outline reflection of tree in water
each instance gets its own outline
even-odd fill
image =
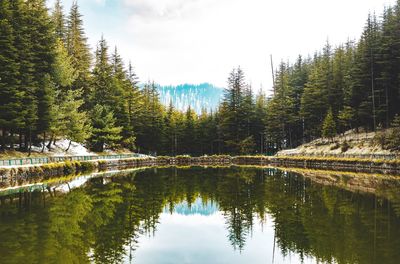
[[[255,194],[253,181],[248,181],[249,177],[254,176],[255,170],[238,169],[227,176],[222,178],[217,191],[218,197],[217,197],[220,208],[226,219],[227,229],[229,233],[228,237],[233,247],[241,251],[244,247],[247,237],[251,231],[252,228],[255,209]]]
[[[278,170],[264,170],[252,168],[211,168],[206,170],[201,168],[187,169],[158,169],[157,173],[152,170],[109,178],[94,178],[89,180],[85,186],[71,191],[67,194],[56,193],[50,197],[48,192],[23,193],[0,198],[0,263],[22,263],[28,261],[34,263],[119,263],[125,258],[134,261],[134,251],[138,247],[137,240],[140,235],[154,235],[161,214],[166,206],[172,211],[175,205],[187,200],[189,207],[199,196],[205,204],[209,201],[217,203],[226,221],[229,241],[236,250],[245,250],[246,241],[251,234],[255,219],[265,220],[267,213],[274,218],[276,242],[284,255],[294,251],[304,258],[308,256],[314,256],[322,262],[353,263],[397,263],[400,258],[400,223],[398,211],[399,198],[397,190],[385,190],[385,197],[389,197],[390,201],[371,195],[354,193],[333,187],[326,187],[315,184],[296,174],[282,172]]]

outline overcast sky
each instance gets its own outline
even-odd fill
[[[141,81],[153,80],[163,85],[175,85],[185,83],[196,83],[208,82],[224,88],[229,73],[233,67],[240,65],[244,70],[248,81],[257,89],[262,85],[265,90],[270,90],[272,83],[269,55],[273,55],[275,66],[281,61],[294,61],[299,54],[306,56],[321,48],[328,39],[333,46],[359,37],[369,12],[375,12],[380,16],[385,6],[394,4],[396,0],[238,0],[78,0],[81,12],[84,16],[84,25],[92,49],[103,33],[111,47],[116,45],[126,62],[131,60]],[[64,9],[68,11],[73,0],[63,0]],[[53,5],[54,0],[48,0],[49,7]]]

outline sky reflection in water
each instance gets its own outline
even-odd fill
[[[247,241],[245,247],[241,250],[238,249],[234,250],[228,239],[229,235],[226,228],[226,221],[222,212],[218,211],[218,206],[213,202],[203,203],[199,197],[190,207],[186,201],[176,205],[172,213],[169,212],[169,206],[165,208],[159,219],[160,223],[154,237],[150,236],[141,236],[138,241],[139,247],[135,254],[136,263],[146,263],[151,264],[164,263],[272,263],[273,258],[275,263],[302,263],[299,255],[293,253],[286,257],[281,254],[279,248],[275,248],[275,253],[274,257],[274,235],[273,219],[268,215],[264,221],[255,216],[255,224]],[[303,263],[317,263],[308,257]],[[125,262],[129,263],[129,258],[125,258]]]

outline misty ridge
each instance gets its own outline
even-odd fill
[[[158,91],[160,96],[160,100],[163,104],[167,106],[171,104],[178,110],[182,111],[186,111],[189,107],[193,110],[198,114],[201,114],[203,109],[208,112],[215,111],[220,103],[222,99],[224,90],[211,84],[207,83],[200,84],[185,84],[174,86],[164,86],[158,85]]]

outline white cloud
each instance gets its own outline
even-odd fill
[[[359,37],[369,12],[375,10],[379,15],[385,5],[394,4],[396,0],[338,0],[334,1],[322,0],[285,0],[281,1],[261,0],[86,0],[81,2],[87,32],[93,47],[103,32],[111,47],[116,44],[126,60],[132,60],[142,81],[153,80],[162,84],[172,84],[210,82],[220,86],[225,85],[229,71],[234,67],[239,65],[244,69],[248,79],[256,90],[262,82],[264,88],[271,88],[271,73],[269,55],[273,54],[276,66],[282,60],[294,61],[298,54],[308,55],[321,48],[328,39],[334,45]],[[94,1],[104,5],[93,9]],[[117,12],[110,8],[121,9]]]
[[[129,45],[128,56],[133,57],[139,73],[144,80],[152,79],[163,84],[177,84],[185,82],[198,82],[209,81],[219,85],[225,85],[227,75],[233,66],[242,65],[249,79],[257,89],[262,82],[264,87],[271,87],[271,77],[269,65],[269,54],[274,54],[275,64],[282,60],[294,60],[298,54],[310,54],[322,47],[328,38],[334,45],[359,36],[369,11],[373,10],[382,11],[383,5],[395,1],[361,0],[342,0],[332,1],[310,0],[299,1],[295,0],[279,1],[249,0],[123,0],[129,16],[125,29],[128,34],[125,38],[132,40]]]
[[[182,11],[189,6],[194,4],[202,0],[161,0],[163,1],[157,0],[123,0],[124,5],[129,8],[133,8],[133,14],[136,16],[140,16],[146,19],[157,17],[170,18],[179,17]]]

